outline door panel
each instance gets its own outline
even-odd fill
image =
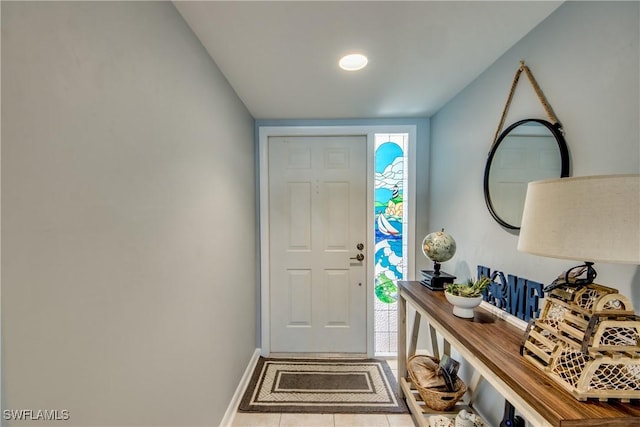
[[[330,137],[270,137],[268,141],[269,183],[269,218],[270,348],[272,352],[342,352],[367,353],[366,282],[366,257],[363,262],[351,258],[362,252],[356,249],[357,243],[366,243],[366,136]]]
[[[327,310],[326,327],[348,327],[350,319],[349,316],[349,300],[350,276],[348,271],[342,270],[339,271],[334,270],[326,272],[326,286]]]
[[[288,270],[288,298],[287,302],[288,306],[289,320],[287,326],[311,326],[311,300],[312,296],[311,289],[311,274],[310,270]]]
[[[311,223],[312,219],[311,208],[311,186],[308,182],[306,183],[293,182],[288,184],[288,191],[286,203],[289,211],[284,214],[291,220],[284,225],[287,227],[286,232],[288,236],[288,246],[285,250],[291,251],[300,250],[311,250]]]
[[[345,220],[349,214],[349,182],[342,182],[338,183],[325,183],[326,192],[325,190],[326,197],[322,201],[324,210],[325,228],[324,238],[326,251],[348,251],[349,240],[348,224]]]

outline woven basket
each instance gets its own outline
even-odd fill
[[[416,388],[425,405],[432,409],[439,411],[446,411],[451,410],[462,397],[468,388],[460,378],[456,378],[455,389],[452,393],[444,387],[429,388],[423,387],[411,368],[411,360],[422,358],[427,358],[439,364],[439,360],[435,357],[423,355],[415,355],[408,359],[407,366],[409,375],[412,382]]]

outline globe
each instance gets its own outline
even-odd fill
[[[427,235],[424,239],[422,244],[422,248],[424,255],[435,263],[437,272],[440,269],[438,264],[449,260],[453,257],[456,251],[456,242],[452,236],[442,230],[443,231],[434,232]]]

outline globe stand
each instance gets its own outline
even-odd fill
[[[425,286],[432,290],[444,290],[446,284],[453,284],[456,277],[440,270],[441,266],[440,262],[434,261],[434,270],[421,270],[422,275],[422,279],[420,283]]]
[[[434,271],[433,269],[434,275],[439,275],[440,273],[441,263],[434,261]]]

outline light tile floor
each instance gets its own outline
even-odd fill
[[[415,427],[410,415],[406,414],[293,414],[289,413],[275,414],[267,414],[237,413],[233,423],[233,427]]]
[[[267,414],[269,413],[248,413],[236,412],[232,427],[415,427],[411,415],[407,414],[303,414],[281,413]],[[396,360],[388,360],[389,365],[397,379],[397,364]]]

